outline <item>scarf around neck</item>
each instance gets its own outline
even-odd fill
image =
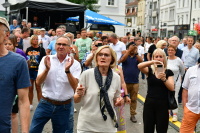
[[[115,114],[113,109],[109,100],[108,92],[107,92],[110,87],[112,81],[113,75],[112,69],[110,68],[109,68],[105,83],[103,86],[102,76],[100,72],[98,67],[95,67],[94,71],[95,79],[100,89],[100,108],[102,116],[105,122],[107,120],[107,116],[105,114],[106,110],[107,110],[110,116],[113,121],[116,128],[118,128],[118,124],[117,123]]]

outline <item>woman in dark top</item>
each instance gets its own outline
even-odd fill
[[[39,101],[42,95],[41,88],[42,87],[36,84],[36,79],[38,71],[38,67],[40,62],[43,57],[44,56],[46,55],[45,50],[44,48],[39,46],[38,43],[38,36],[36,35],[32,35],[30,40],[31,46],[32,47],[27,48],[26,53],[27,56],[29,60],[28,59],[29,70],[31,85],[33,85],[29,87],[29,95],[30,107],[31,111],[33,107],[32,103],[33,99],[33,88],[34,84],[35,84],[37,92],[37,96],[38,100]]]
[[[174,75],[172,71],[168,69],[166,69],[167,65],[167,61],[166,56],[163,50],[159,49],[156,49],[153,53],[151,61],[144,62],[139,64],[138,67],[143,73],[147,75],[147,79],[148,89],[145,103],[144,104],[143,116],[144,128],[144,133],[154,133],[155,128],[156,126],[156,129],[157,133],[167,133],[168,125],[169,114],[168,113],[168,90],[174,91],[174,84],[173,75]],[[162,65],[164,67],[159,68],[158,69],[158,65]]]

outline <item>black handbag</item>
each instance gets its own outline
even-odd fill
[[[168,90],[168,108],[169,110],[173,110],[177,108],[178,108],[178,107],[175,97],[175,91],[172,91]]]
[[[177,108],[178,108],[177,102],[175,98],[175,91],[172,91],[168,90],[168,108],[169,110],[173,110]],[[179,77],[179,74],[176,80],[176,83]]]

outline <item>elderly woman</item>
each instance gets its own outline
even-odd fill
[[[35,81],[36,81],[36,79],[38,71],[38,67],[40,62],[44,55],[45,56],[46,54],[45,49],[39,46],[38,43],[38,36],[36,35],[32,35],[30,41],[31,47],[27,48],[26,53],[26,54],[29,59],[28,63],[29,65],[29,70],[31,85],[33,85],[29,87],[29,94],[30,108],[32,111],[33,107],[33,91],[34,83],[37,91],[37,95],[38,101],[39,101],[42,95],[41,90],[41,86],[37,85]]]
[[[172,71],[174,74],[175,91],[175,97],[177,101],[178,99],[178,94],[180,89],[181,83],[181,79],[183,79],[179,77],[183,77],[184,73],[185,73],[185,69],[182,61],[179,57],[175,56],[176,50],[177,50],[174,46],[170,45],[169,45],[167,49],[168,56],[167,59],[168,59],[167,64],[167,68],[171,70],[172,70]],[[174,109],[176,110],[173,110],[173,116],[172,121],[175,121],[173,122],[177,121],[177,117],[178,109]]]
[[[167,69],[167,61],[166,56],[164,51],[160,49],[156,49],[153,53],[152,59],[151,61],[143,62],[138,65],[138,67],[141,71],[142,72],[147,75],[147,81],[148,89],[146,99],[144,104],[143,115],[144,129],[144,133],[154,133],[155,128],[156,126],[156,129],[157,133],[167,133],[168,125],[168,121],[169,117],[168,112],[168,90],[174,91],[174,84],[173,73],[171,70]],[[161,66],[160,68],[157,66]]]
[[[123,103],[123,98],[120,97],[121,85],[120,76],[116,73],[112,71],[112,68],[114,68],[117,62],[116,56],[114,51],[108,46],[103,46],[98,48],[96,52],[95,57],[96,67],[92,69],[89,69],[83,72],[81,76],[79,85],[76,90],[74,97],[74,101],[77,103],[81,101],[82,99],[83,103],[78,117],[77,132],[77,133],[96,132],[100,132],[113,133],[117,132],[117,129],[118,125],[116,121],[117,120],[116,115],[114,108],[114,106],[121,106]]]

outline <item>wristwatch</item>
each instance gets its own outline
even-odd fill
[[[125,95],[122,97],[129,97],[129,95]]]
[[[66,74],[71,72],[69,70],[64,72],[66,73]]]

